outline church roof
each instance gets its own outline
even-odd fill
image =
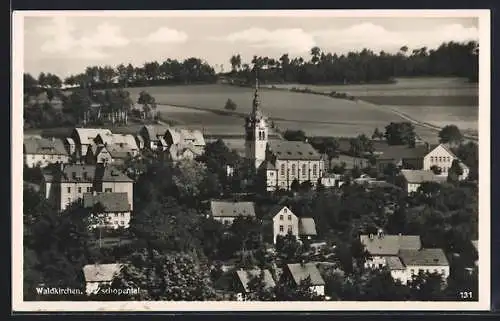
[[[269,147],[271,152],[279,159],[286,160],[286,159],[293,160],[321,160],[321,155],[308,143],[296,141],[278,141],[274,142],[269,142]]]

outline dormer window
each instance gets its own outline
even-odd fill
[[[72,172],[72,178],[75,179],[76,179],[76,172]]]

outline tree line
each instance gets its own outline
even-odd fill
[[[453,42],[442,43],[438,48],[432,49],[425,47],[411,49],[403,45],[398,52],[394,54],[383,51],[376,53],[366,48],[360,51],[352,51],[342,55],[323,51],[317,46],[311,48],[309,61],[302,57],[291,57],[287,52],[278,58],[254,55],[250,62],[242,62],[240,54],[233,55],[230,59],[232,70],[228,75],[250,84],[255,78],[253,71],[257,67],[259,71],[259,79],[265,82],[316,84],[326,83],[333,84],[388,83],[395,77],[444,76],[465,77],[474,82],[478,82],[478,58],[479,46],[477,41],[462,43]]]

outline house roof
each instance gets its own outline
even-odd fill
[[[293,264],[287,264],[287,267],[290,272],[295,283],[299,286],[300,282],[310,277],[311,283],[312,286],[325,285],[325,282],[320,273],[320,272],[314,263],[303,263],[305,264],[298,263]]]
[[[272,153],[279,159],[286,160],[286,159],[295,160],[320,160],[321,156],[309,143],[294,141],[269,141],[269,147]]]
[[[123,265],[116,263],[110,264],[91,264],[83,266],[83,271],[86,282],[107,282],[112,281],[115,276],[119,273]]]
[[[386,258],[386,262],[389,269],[392,270],[404,270],[405,268],[405,267],[401,261],[401,260],[399,257],[395,256],[390,256]]]
[[[431,249],[421,249],[419,250],[403,249],[399,251],[399,256],[404,264],[407,266],[448,266],[449,264],[445,254],[442,249],[433,248]]]
[[[456,158],[456,156],[453,152],[448,144],[442,143],[441,144],[431,145],[428,153],[426,154],[430,153],[436,149],[436,148],[441,147],[448,153],[451,155],[449,156]]]
[[[169,127],[160,125],[144,125],[141,130],[145,130],[150,140],[157,140],[159,136],[163,137],[168,129],[169,129]]]
[[[248,285],[250,281],[253,277],[259,277],[262,271],[261,269],[254,269],[250,270],[238,270],[236,271],[236,275],[246,292],[249,292]],[[269,270],[265,269],[266,270],[263,270],[264,275],[264,279],[263,280],[265,285],[265,289],[274,287],[276,285],[274,280]]]
[[[70,145],[75,145],[74,139],[70,137],[66,137],[68,138],[65,138],[65,142],[66,142]]]
[[[313,218],[304,218],[304,217],[299,219],[299,234],[304,235],[317,235],[316,229],[315,222]]]
[[[42,138],[35,138],[31,137],[24,139],[24,153],[27,154],[52,155],[68,155],[63,142],[61,139],[51,138],[52,139]]]
[[[109,165],[105,166],[101,165],[93,165],[71,164],[66,164],[62,170],[57,170],[54,176],[56,181],[65,182],[87,182],[91,183],[95,181],[112,182],[132,182],[134,181],[114,167]],[[43,175],[49,176],[53,173],[47,173]]]
[[[107,192],[103,193],[99,193],[95,194],[89,193],[84,193],[83,198],[83,203],[85,208],[90,208],[99,203],[104,207],[105,212],[125,212],[130,211],[130,206],[128,202],[127,193],[118,193]]]
[[[441,182],[446,181],[447,176],[442,176],[434,174],[435,173],[431,170],[412,170],[404,169],[400,172],[408,183],[412,183],[435,182]]]
[[[133,155],[133,150],[127,145],[122,147],[118,145],[114,144],[106,146],[107,151],[108,151],[112,158],[117,159],[125,159]]]
[[[221,201],[211,201],[211,212],[214,217],[235,217],[240,216],[255,217],[255,210],[253,202],[243,202]]]
[[[270,161],[266,160],[261,163],[260,168],[262,168],[266,170],[276,170],[276,166]]]
[[[398,160],[408,159],[423,158],[428,152],[428,147],[425,145],[418,145],[412,148],[405,145],[400,145],[402,146],[396,145],[397,146],[391,145],[379,145],[375,150],[374,154],[377,155],[377,160],[395,160],[400,161]]]
[[[412,249],[417,250],[421,248],[421,243],[420,236],[416,235],[384,235],[381,237],[374,235],[372,240],[369,235],[360,235],[360,239],[361,243],[365,245],[367,251],[372,255],[392,255],[394,256],[398,254],[399,250],[404,249]]]
[[[190,143],[188,144],[177,144],[170,146],[169,151],[169,152],[173,159],[177,159],[182,158],[182,156],[186,151],[190,151],[196,156],[202,155],[203,153],[203,148],[198,146],[194,146],[194,145]]]
[[[131,179],[126,175],[115,167],[113,166],[108,165],[106,166],[97,166],[96,174],[100,181],[107,182],[133,182],[133,180]]]
[[[295,215],[289,207],[285,205],[274,205],[270,207],[269,212],[270,213],[272,217],[276,216],[282,209],[286,207],[287,209],[287,214],[291,214]]]
[[[106,135],[107,134],[111,134],[111,132],[109,129],[95,128],[75,128],[74,130],[79,138],[80,142],[80,144],[86,145],[91,144],[96,137],[100,134]]]
[[[124,146],[131,150],[137,150],[138,148],[137,143],[133,135],[129,134],[113,134],[109,133],[111,134],[99,134],[99,136],[104,144],[109,145],[115,145]]]
[[[172,139],[172,144],[176,144],[188,142],[192,142],[193,145],[198,146],[205,146],[205,141],[202,132],[198,130],[192,130],[180,128],[170,128],[165,132],[169,134]]]

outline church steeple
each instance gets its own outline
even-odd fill
[[[252,114],[255,115],[256,115],[260,105],[259,93],[258,92],[259,88],[258,77],[256,77],[255,84],[255,89],[253,103]]]

